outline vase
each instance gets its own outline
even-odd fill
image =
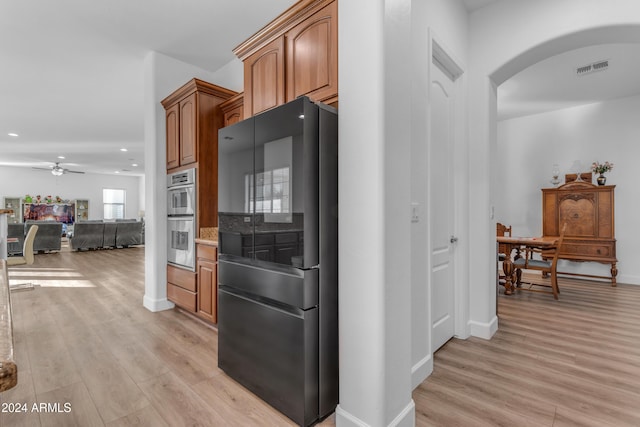
[[[601,174],[597,177],[597,181],[598,185],[602,186],[606,184],[606,177],[602,174]]]

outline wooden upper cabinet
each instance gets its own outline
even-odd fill
[[[194,93],[189,96],[179,103],[180,113],[180,164],[185,165],[197,162],[198,158],[197,153],[197,142],[196,138],[197,126],[197,117],[196,113],[197,107],[197,94]]]
[[[338,13],[337,0],[300,0],[270,23],[236,48],[234,52],[244,63],[244,116],[249,117],[304,95],[314,100],[337,106],[338,96]]]
[[[179,134],[179,105],[176,104],[166,110],[166,163],[167,169],[178,167],[180,163],[179,158],[179,143],[180,139]]]
[[[244,62],[245,107],[251,116],[284,103],[285,98],[284,85],[284,37],[280,37],[266,45],[247,58]]]
[[[220,104],[237,95],[234,91],[194,78],[188,82],[161,101],[166,113],[166,166],[168,171],[184,167],[203,167],[216,172],[217,180],[217,130],[223,126],[222,113],[220,109]]]
[[[333,2],[296,26],[286,34],[287,46],[286,54],[287,64],[286,72],[287,78],[287,101],[293,100],[300,96],[305,95],[316,101],[333,102],[337,99],[338,91],[338,59],[337,2]]]
[[[223,114],[223,124],[225,127],[236,123],[244,119],[244,93],[240,93],[235,96],[220,104],[220,108]]]

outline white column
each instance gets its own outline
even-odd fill
[[[340,270],[339,283],[340,349],[340,402],[336,412],[337,426],[414,426],[415,410],[411,395],[410,256],[410,74],[407,66],[409,62],[411,1],[407,0],[353,0],[339,3],[340,104],[339,117],[339,232]]]
[[[144,65],[145,129],[145,241],[145,293],[142,304],[151,311],[159,311],[172,308],[174,303],[168,301],[166,291],[167,235],[166,214],[166,150],[163,109],[160,103],[162,94],[158,94],[158,74],[157,53],[151,52],[145,59]]]

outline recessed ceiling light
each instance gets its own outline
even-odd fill
[[[120,172],[121,171],[116,171],[113,173],[119,174]]]
[[[65,156],[59,156],[56,158],[61,159],[65,159]]]
[[[121,148],[120,151],[125,152],[127,152],[129,150],[125,148]]]
[[[132,165],[133,167],[137,167],[139,165],[137,163],[133,163]]]
[[[8,136],[14,137],[18,137],[19,135],[16,133],[8,133]]]

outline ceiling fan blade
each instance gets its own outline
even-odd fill
[[[66,169],[65,168],[64,173],[70,173],[83,174],[86,172],[80,171],[75,171]]]
[[[46,168],[36,167],[32,167],[32,169],[39,170],[43,170],[50,171],[53,169],[51,168]]]

